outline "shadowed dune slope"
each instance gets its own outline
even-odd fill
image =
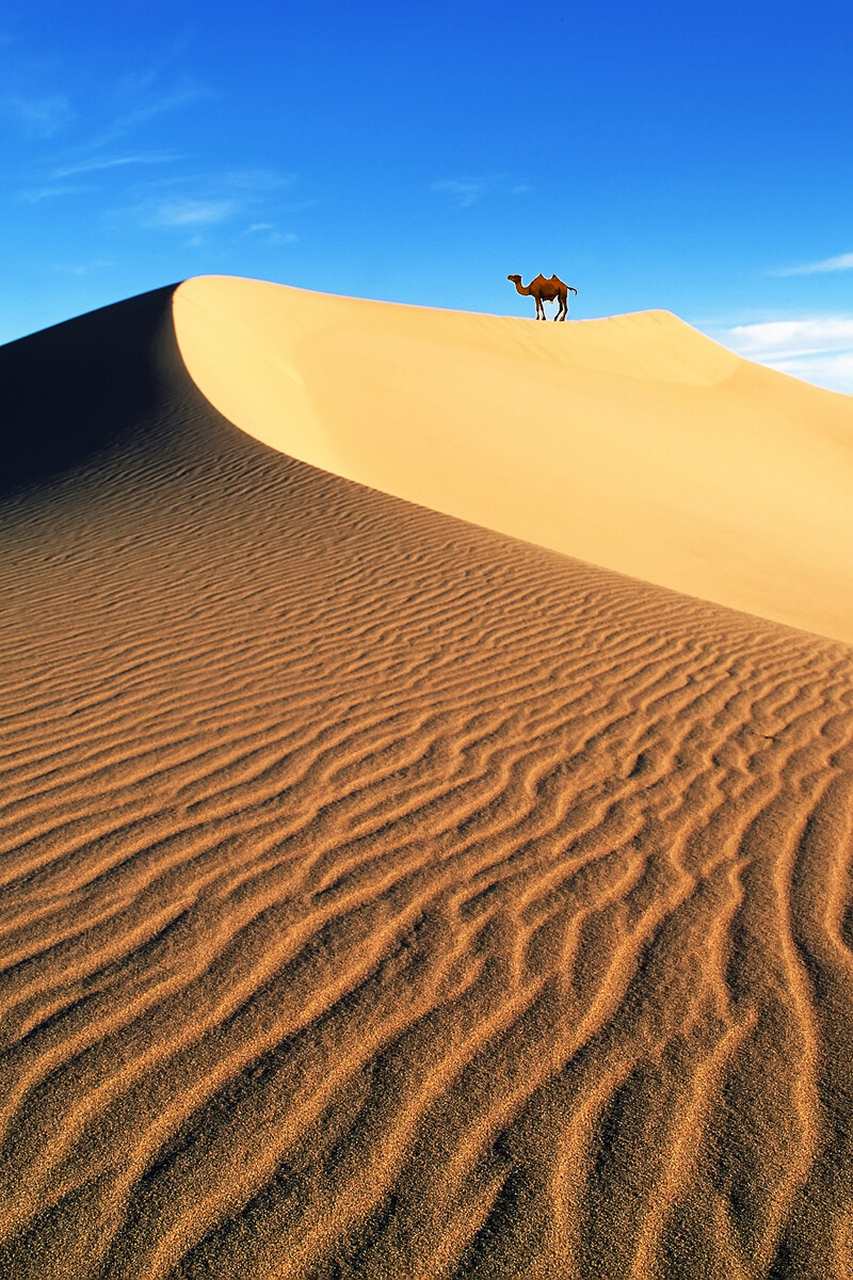
[[[157,367],[151,356],[175,285],[125,301],[116,308],[98,311],[0,347],[0,386],[2,390],[2,419],[0,431],[0,497],[79,466],[123,436],[138,434],[158,413],[161,388]]]
[[[20,482],[0,507],[0,795],[0,1274],[19,1280],[520,1277],[524,1278],[849,1277],[853,1194],[853,885],[853,655],[849,648],[623,577],[377,492],[278,453],[228,424],[201,396],[179,360],[167,291],[77,320],[3,353],[35,380],[19,379],[13,427],[51,441],[36,352],[62,349],[68,370],[98,347],[108,368],[117,346],[134,353],[113,426],[99,418],[99,387],[78,384],[73,412],[58,395],[51,409],[82,433]]]
[[[742,360],[665,311],[560,325],[335,297],[255,281],[205,276],[181,285],[174,300],[179,348],[200,389],[229,420],[289,455],[383,491],[654,583],[849,642],[853,629],[853,400]]]

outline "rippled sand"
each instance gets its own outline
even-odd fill
[[[848,1277],[853,1205],[853,653],[849,646],[622,576],[380,492],[275,451],[222,419],[188,375],[175,342],[171,291],[163,289],[0,350],[7,461],[0,539],[2,670],[0,963],[1,1274],[19,1278],[305,1277],[577,1277]]]

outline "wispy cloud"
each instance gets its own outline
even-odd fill
[[[431,189],[436,192],[445,192],[457,198],[459,206],[464,208],[473,205],[483,194],[486,189],[486,185],[483,181],[445,179],[433,183]]]
[[[138,209],[141,225],[148,227],[180,228],[217,224],[234,217],[241,207],[239,201],[232,199],[208,199],[187,197],[157,202],[153,202]]]
[[[94,271],[99,271],[112,268],[114,264],[111,260],[103,259],[99,259],[85,264],[59,265],[55,269],[58,273],[78,277],[89,275]]]
[[[53,170],[53,177],[60,178],[138,165],[146,166],[173,162],[181,157],[175,153],[159,152],[134,154],[111,157],[98,157],[59,166]]]
[[[293,232],[282,232],[275,223],[263,222],[253,222],[241,232],[241,236],[250,236],[259,238],[263,243],[271,246],[291,244],[297,242],[298,237]]]
[[[144,141],[149,124],[158,118],[209,96],[209,91],[190,76],[172,73],[165,79],[162,68],[185,47],[177,44],[163,59],[140,74],[98,86],[92,98],[75,110],[65,92],[44,90],[47,66],[23,55],[14,71],[17,82],[15,90],[0,96],[0,116],[13,124],[28,140],[49,145],[31,145],[19,171],[17,197],[31,203],[98,189],[98,178],[141,167],[166,164],[182,158],[163,141]],[[50,64],[50,79],[54,85],[61,78],[63,67]],[[94,179],[84,185],[69,180],[83,177]],[[61,131],[63,135],[61,149],[53,140]],[[141,135],[142,141],[128,140],[132,133]],[[7,191],[11,175],[6,171]]]
[[[737,325],[715,332],[713,336],[741,356],[832,390],[853,394],[853,316],[815,316],[789,320],[777,320]]]
[[[210,228],[223,224],[245,222],[240,234],[263,235],[267,243],[289,243],[294,237],[281,231],[271,215],[277,213],[277,195],[295,182],[294,176],[264,169],[228,170],[220,174],[196,175],[180,175],[149,182],[136,188],[137,199],[118,215],[129,216],[141,227],[169,230]]]
[[[134,68],[118,79],[96,85],[85,100],[75,101],[76,114],[62,88],[62,65],[50,64],[50,79],[44,65],[23,59],[12,91],[0,96],[0,120],[41,144],[21,146],[17,173],[6,174],[8,194],[34,208],[62,199],[75,202],[105,232],[112,230],[127,236],[144,230],[150,239],[161,236],[196,245],[245,235],[268,247],[292,244],[298,238],[281,224],[292,212],[297,176],[265,167],[207,167],[179,145],[180,121],[167,118],[170,113],[195,109],[216,93],[174,65],[190,43],[185,39],[173,42],[160,57]],[[51,140],[62,130],[66,130],[59,142]],[[80,270],[72,265],[66,269],[78,275]]]
[[[65,94],[55,94],[43,96],[28,96],[17,94],[11,94],[0,99],[0,113],[15,120],[29,138],[44,139],[52,137],[65,127],[74,117],[74,113]]]
[[[261,168],[248,168],[244,169],[231,169],[222,174],[221,181],[228,183],[231,188],[254,197],[275,193],[295,185],[298,180],[296,174]]]
[[[470,177],[462,179],[451,178],[438,180],[431,184],[430,188],[433,192],[446,194],[453,197],[459,208],[466,208],[470,207],[486,196],[498,193],[516,195],[529,193],[532,189],[529,184],[515,181],[511,183],[505,175],[492,175],[481,177]]]
[[[18,198],[30,204],[37,204],[46,200],[78,193],[84,188],[78,186],[66,184],[46,184],[21,191]]]
[[[826,273],[840,271],[853,270],[853,253],[846,253],[815,262],[771,270],[769,274],[776,276],[796,276]]]
[[[96,151],[121,140],[155,117],[174,111],[192,102],[211,96],[211,92],[188,75],[175,82],[171,87],[147,98],[116,118],[113,122],[90,139],[85,148],[89,151]]]
[[[141,70],[130,70],[120,80],[116,89],[120,95],[133,100],[138,98],[154,86],[160,79],[164,70],[181,57],[192,45],[192,40],[186,35],[172,41],[159,56]]]
[[[128,154],[117,156],[102,156],[56,165],[44,170],[41,181],[35,180],[32,185],[19,191],[18,198],[30,204],[37,204],[46,200],[76,195],[94,190],[98,178],[117,170],[120,171],[139,166],[150,166],[170,163],[182,158],[176,153],[152,153]],[[82,178],[91,178],[91,182],[67,181]]]

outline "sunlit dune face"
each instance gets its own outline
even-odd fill
[[[341,298],[240,279],[202,276],[180,286],[173,301],[178,344],[190,373],[207,398],[235,425],[282,452],[373,488],[639,578],[830,636],[853,638],[853,400],[808,386],[739,358],[663,311],[561,325]]]

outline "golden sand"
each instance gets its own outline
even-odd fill
[[[254,281],[204,276],[181,285],[174,298],[178,344],[190,373],[206,397],[233,423],[285,454],[373,488],[659,585],[839,639],[853,639],[853,400],[741,359],[665,311],[559,325],[334,297]]]
[[[760,546],[733,568],[711,553],[762,527],[776,568],[787,563],[795,522],[842,522],[816,495],[832,493],[827,457],[845,458],[850,402],[742,364],[670,317],[652,315],[564,327],[345,302],[259,284],[196,280],[174,296],[180,354],[166,289],[0,348],[6,459],[0,515],[0,795],[0,1274],[19,1280],[437,1278],[848,1277],[853,1200],[853,652],[848,645],[664,589],[507,536],[511,517],[529,540],[576,527],[577,502],[554,507],[557,464],[584,461],[591,543],[607,535],[606,478],[643,525],[642,554],[687,572],[758,590]],[[775,422],[802,499],[773,540],[762,521],[782,498],[738,489],[730,526],[711,499],[733,467],[727,455],[688,478],[676,410],[688,404],[698,459],[737,449],[742,476]],[[809,617],[849,618],[849,599],[822,598],[809,573],[768,575],[767,591]],[[642,420],[662,448],[630,485],[620,448]],[[691,549],[677,544],[690,504],[661,475],[708,489]],[[533,389],[551,378],[547,413],[524,410],[523,368]],[[481,528],[434,508],[477,500]],[[538,534],[531,458],[546,459]],[[431,435],[455,464],[421,466]],[[828,581],[842,575],[844,548],[825,546]],[[802,546],[802,565],[818,565],[818,534]],[[633,547],[624,525],[608,532],[613,550]],[[815,457],[795,475],[811,429]]]

